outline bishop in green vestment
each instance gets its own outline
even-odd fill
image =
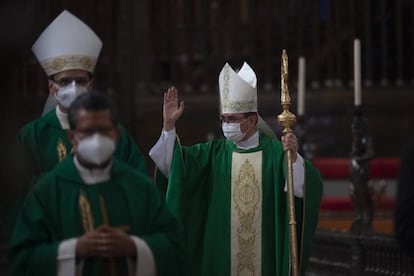
[[[114,157],[112,157],[121,131],[117,126],[117,122],[113,107],[104,96],[94,93],[87,93],[77,98],[69,110],[69,120],[71,128],[69,135],[74,152],[47,173],[43,175],[29,193],[16,223],[10,244],[11,248],[10,259],[12,266],[12,275],[174,275],[182,275],[182,258],[183,252],[181,227],[167,207],[164,197],[147,176]]]
[[[294,154],[293,172],[300,273],[304,276],[308,261],[312,240],[317,224],[322,187],[321,175],[312,164],[296,153],[297,147],[296,137],[292,134],[282,138],[282,142],[263,134],[258,123],[255,76],[251,68],[246,63],[236,74],[227,63],[220,74],[221,107],[222,130],[227,139],[220,139],[192,146],[182,146],[176,137],[175,122],[183,114],[184,102],[178,103],[177,89],[171,88],[164,94],[164,127],[160,138],[149,154],[163,175],[168,178],[168,184],[166,188],[167,202],[183,223],[186,242],[187,257],[185,266],[187,275],[289,275],[291,267],[289,250],[288,215],[286,186],[285,149],[293,150]],[[157,182],[161,183],[162,177],[157,177]]]

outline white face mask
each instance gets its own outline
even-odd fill
[[[245,121],[238,123],[229,123],[223,122],[222,125],[222,130],[225,137],[230,140],[236,143],[240,142],[244,137],[245,137],[246,133],[241,132],[240,125]]]
[[[76,152],[79,156],[83,160],[95,165],[100,165],[109,160],[114,152],[116,147],[115,142],[112,138],[98,133],[91,135],[79,140]]]
[[[75,81],[71,81],[73,82],[63,87],[56,86],[57,89],[58,87],[58,91],[55,95],[56,100],[65,108],[67,109],[76,98],[80,95],[87,92],[88,91],[87,87],[81,85],[77,85]]]

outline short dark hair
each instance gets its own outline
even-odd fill
[[[110,111],[112,121],[114,126],[117,126],[119,122],[118,115],[115,107],[110,99],[104,95],[98,92],[94,91],[92,92],[84,93],[76,98],[74,102],[70,106],[68,112],[68,117],[70,129],[74,130],[77,124],[78,114],[80,110],[93,111],[99,111],[106,110]]]

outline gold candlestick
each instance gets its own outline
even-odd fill
[[[299,276],[297,245],[297,239],[295,211],[295,205],[293,187],[293,180],[292,157],[292,150],[286,151],[287,173],[287,185],[289,217],[289,234],[290,254],[292,266],[292,276]],[[283,135],[293,132],[292,129],[296,120],[296,116],[289,111],[290,103],[290,98],[288,88],[288,57],[285,49],[282,50],[281,65],[281,103],[283,111],[277,118],[279,123],[283,128]]]

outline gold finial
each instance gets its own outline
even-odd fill
[[[290,98],[288,88],[288,57],[285,49],[282,50],[281,65],[281,100],[282,106],[286,105],[290,105]]]
[[[288,57],[285,49],[282,50],[281,65],[281,104],[284,111],[278,116],[278,120],[279,124],[283,127],[283,134],[287,133],[292,132],[292,128],[296,121],[296,116],[289,111],[290,103],[290,98],[288,88]]]

